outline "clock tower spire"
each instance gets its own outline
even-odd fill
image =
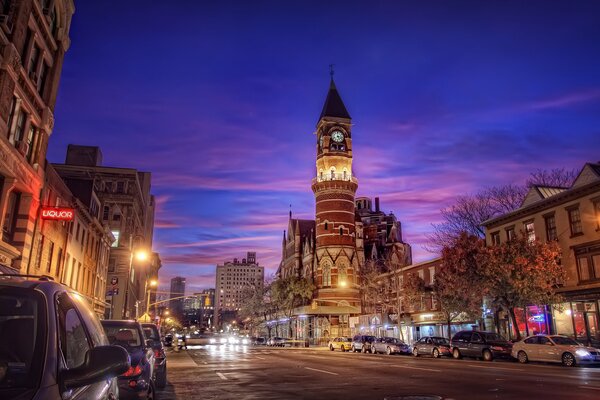
[[[352,169],[352,133],[351,118],[339,94],[332,75],[326,99],[316,129],[317,140],[316,147],[316,176],[313,180],[312,187],[316,202],[316,269],[317,299],[326,305],[337,306],[343,305],[360,307],[360,300],[358,274],[358,258],[356,254],[355,195],[358,185]]]

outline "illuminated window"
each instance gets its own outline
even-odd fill
[[[113,230],[112,233],[115,239],[115,241],[113,242],[111,247],[118,247],[119,245],[119,241],[120,231],[118,230]]]
[[[532,221],[526,221],[528,222],[524,222],[524,229],[525,235],[527,239],[530,243],[534,242],[536,238],[535,235],[534,226],[534,222]]]

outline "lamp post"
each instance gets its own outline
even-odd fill
[[[122,318],[129,318],[128,312],[127,307],[128,309],[128,304],[129,296],[131,281],[131,272],[133,267],[133,263],[134,257],[138,261],[142,262],[148,259],[148,253],[144,250],[140,250],[134,251],[132,250],[131,252],[129,265],[126,286],[125,284],[125,289],[123,309],[123,313]]]
[[[146,291],[147,299],[146,308],[145,312],[149,315],[150,307],[150,299],[151,291],[152,287],[156,287],[158,283],[157,280],[153,279],[149,281],[146,281]]]

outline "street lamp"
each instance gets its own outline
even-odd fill
[[[128,312],[128,304],[129,296],[131,281],[131,272],[133,267],[133,263],[134,257],[138,261],[145,261],[148,257],[148,252],[142,249],[140,249],[133,251],[132,249],[131,253],[126,285],[125,287],[125,291],[123,307],[123,318],[129,318]]]
[[[150,295],[151,289],[152,287],[156,287],[158,283],[158,281],[154,279],[153,279],[149,281],[146,281],[146,293],[147,297],[146,312],[149,316],[150,302]]]

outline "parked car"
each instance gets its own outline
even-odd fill
[[[438,358],[442,356],[451,356],[452,354],[450,347],[450,342],[446,338],[442,337],[431,336],[422,337],[422,338],[413,344],[412,354],[416,357],[423,355],[430,355],[435,358]]]
[[[173,335],[170,333],[169,333],[165,335],[164,338],[163,342],[166,347],[171,347],[173,344]]]
[[[390,337],[383,337],[377,339],[372,343],[371,347],[371,351],[373,354],[380,353],[385,353],[389,355],[394,354],[410,354],[411,350],[410,346],[402,341],[396,338]]]
[[[101,323],[111,344],[121,346],[129,353],[131,361],[131,366],[126,372],[119,376],[118,380],[120,399],[155,399],[155,382],[154,365],[155,361],[154,352],[151,346],[151,342],[145,340],[144,334],[140,323],[134,321],[122,320],[103,320]]]
[[[150,344],[154,352],[155,364],[154,363],[156,386],[159,388],[165,388],[167,381],[167,359],[163,345],[160,339],[160,336],[158,328],[155,324],[147,323],[143,323],[142,326],[144,333],[146,339],[151,341]]]
[[[512,344],[500,335],[492,332],[474,331],[459,331],[452,337],[451,344],[452,354],[455,359],[463,357],[468,357],[481,358],[485,361],[490,361],[496,358],[511,358],[511,352]]]
[[[279,347],[285,347],[286,345],[291,346],[292,344],[292,339],[290,338],[276,338],[276,340],[274,342],[274,346]]]
[[[277,344],[276,343],[281,341],[282,338],[280,337],[272,337],[268,339],[267,344],[269,346],[277,346]]]
[[[266,345],[267,343],[267,339],[263,337],[255,337],[253,343],[255,345]]]
[[[352,340],[351,347],[351,351],[356,352],[365,352],[363,353],[371,352],[371,344],[377,339],[373,336],[367,335],[355,335]]]
[[[585,346],[571,338],[559,335],[534,335],[526,338],[514,344],[511,351],[512,356],[522,363],[526,363],[530,361],[557,362],[561,363],[566,366],[574,366],[577,364],[600,364],[600,350],[595,348]]]
[[[56,400],[61,399],[114,399],[120,395],[116,377],[129,369],[129,356],[123,348],[110,345],[96,315],[89,307],[86,300],[69,288],[50,279],[0,274],[0,399]]]
[[[343,351],[341,352],[349,351],[352,347],[352,338],[348,337],[337,337],[329,341],[328,346],[331,351],[333,351],[337,349]]]

